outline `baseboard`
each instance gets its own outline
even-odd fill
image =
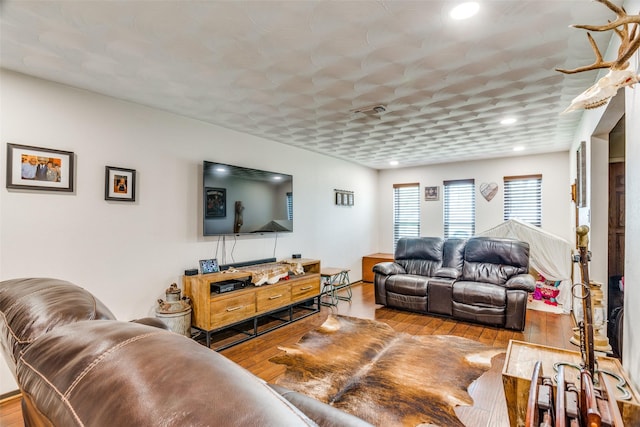
[[[0,395],[0,404],[3,404],[11,401],[16,399],[20,399],[22,397],[21,392],[20,390],[15,390]]]

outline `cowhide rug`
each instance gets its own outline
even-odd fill
[[[415,426],[420,425],[463,426],[453,410],[456,405],[472,405],[473,401],[467,390],[469,385],[491,367],[491,358],[505,351],[465,338],[441,335],[417,336],[396,332],[387,324],[371,320],[331,315],[321,327],[304,335],[294,348],[280,348],[285,354],[274,357],[269,361],[286,365],[286,372],[276,383],[330,404],[378,426]]]

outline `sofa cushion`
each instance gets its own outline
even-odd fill
[[[397,275],[389,276],[386,281],[386,291],[404,295],[421,296],[427,296],[427,292],[429,277],[407,274],[403,274],[401,275]]]
[[[463,281],[453,283],[452,293],[453,301],[460,303],[478,306],[491,307],[500,307],[504,308],[506,305],[506,290],[504,287],[486,283]]]
[[[435,276],[435,271],[442,266],[443,249],[444,239],[435,237],[418,237],[416,238],[400,238],[397,244],[394,256],[395,262],[403,267],[408,274],[413,274],[431,277]]]
[[[12,356],[12,360],[6,360],[15,376],[15,364],[21,352],[39,337],[60,326],[84,320],[115,319],[111,311],[88,291],[66,281],[47,278],[23,278],[0,282],[0,342],[6,355]]]
[[[504,284],[511,276],[528,273],[529,263],[529,247],[528,243],[510,239],[504,239],[485,237],[473,237],[466,242],[464,254],[464,261],[461,279],[467,281],[474,281],[498,284]]]
[[[466,239],[456,238],[449,238],[444,241],[443,248],[443,267],[453,268],[461,271],[463,264]]]
[[[25,350],[18,361],[17,368],[18,381],[28,401],[40,410],[42,418],[56,426],[200,426],[204,425],[281,426],[316,425],[312,421],[263,381],[223,356],[182,335],[140,324],[109,320],[79,322],[60,327],[40,338]]]
[[[509,278],[516,274],[517,274],[518,268],[513,266],[485,263],[464,262],[461,280],[470,281],[489,283],[499,285],[504,285]]]

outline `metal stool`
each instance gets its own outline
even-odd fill
[[[348,274],[349,269],[328,267],[321,269],[321,276],[323,283],[322,291],[321,294],[329,296],[329,302],[321,302],[322,305],[331,306],[337,306],[339,300],[351,301],[352,295],[351,285]],[[337,291],[344,288],[347,288],[347,296],[338,296],[336,292]]]

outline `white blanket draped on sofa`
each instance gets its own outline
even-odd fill
[[[530,244],[530,266],[549,280],[561,282],[559,286],[559,293],[555,300],[562,305],[564,313],[569,313],[572,307],[571,284],[572,263],[571,259],[572,245],[564,239],[535,226],[519,220],[511,219],[493,228],[476,234],[480,236],[513,238]]]

